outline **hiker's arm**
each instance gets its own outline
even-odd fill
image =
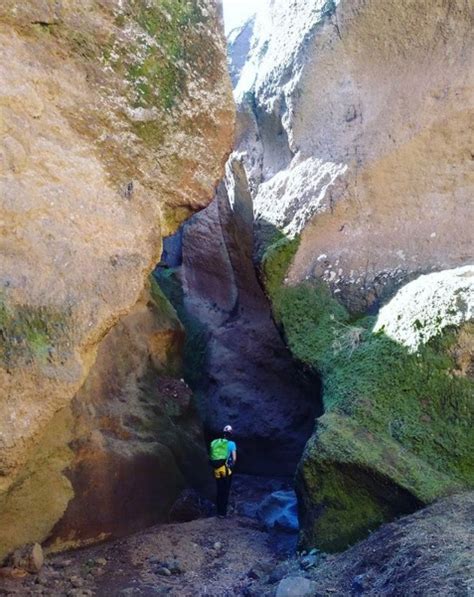
[[[237,451],[235,450],[234,449],[231,453],[232,458],[232,462],[234,466],[235,466],[237,458]]]

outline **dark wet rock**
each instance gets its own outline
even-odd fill
[[[309,554],[305,556],[300,560],[300,567],[305,570],[309,569],[317,565],[319,560],[319,559],[318,555],[314,554]]]
[[[370,588],[370,577],[366,574],[359,574],[353,578],[351,588],[351,595],[356,596],[361,595]]]
[[[63,569],[68,567],[72,565],[73,561],[72,559],[66,559],[62,560],[58,560],[53,562],[53,566],[57,569]]]
[[[275,566],[271,572],[269,576],[269,583],[276,583],[282,580],[288,573],[291,565],[286,562],[282,562]]]
[[[184,489],[181,493],[173,505],[169,515],[170,521],[175,522],[188,522],[205,516],[209,516],[213,509],[213,504],[193,489]]]
[[[178,560],[172,560],[168,565],[167,567],[173,575],[174,574],[180,574],[184,572],[183,568]]]
[[[267,561],[260,561],[255,564],[251,569],[248,574],[249,578],[261,580],[269,579],[270,575],[274,568],[274,563]]]
[[[171,570],[168,568],[163,566],[163,567],[158,568],[157,573],[158,574],[162,576],[171,576]]]
[[[297,501],[295,492],[291,490],[280,490],[269,495],[261,504],[257,511],[257,517],[264,523],[266,527],[271,529],[276,528],[288,531],[294,532],[298,531]]]

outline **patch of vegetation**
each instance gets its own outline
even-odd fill
[[[26,305],[17,305],[13,306],[8,303],[5,297],[0,294],[0,359],[6,366],[25,365],[34,361],[43,364],[47,362],[51,362],[60,357],[61,348],[67,339],[69,331],[68,315],[49,307],[33,307]]]
[[[307,450],[301,467],[302,481],[311,495],[308,506],[322,514],[314,538],[321,545],[334,522],[338,519],[337,531],[345,545],[367,532],[369,527],[360,523],[359,512],[364,510],[366,476],[357,473],[361,464],[374,475],[394,481],[402,488],[409,488],[414,497],[429,501],[450,490],[474,484],[474,462],[471,444],[473,384],[471,380],[450,374],[456,367],[450,348],[456,343],[456,329],[446,330],[414,354],[382,333],[373,334],[373,318],[352,318],[345,308],[332,297],[328,288],[320,282],[306,282],[293,287],[286,285],[284,279],[297,243],[280,239],[265,251],[263,269],[266,286],[272,300],[275,318],[283,331],[290,349],[297,358],[320,373],[323,381],[323,399],[325,410],[320,426],[328,424],[311,451]],[[332,484],[327,480],[335,476],[339,462],[352,463],[352,470],[360,484],[359,490],[347,490],[337,474]],[[388,512],[396,512],[396,504],[387,509],[387,499],[376,499],[378,514],[368,516],[373,522],[385,520]],[[322,455],[330,443],[332,457],[328,460]],[[362,430],[368,433],[361,442],[356,436]],[[341,433],[343,426],[349,437],[344,438]],[[352,421],[346,428],[342,421]]]
[[[282,286],[286,273],[299,245],[299,236],[292,241],[280,233],[275,233],[270,241],[266,249],[262,259],[262,269],[265,282],[265,289],[273,300]]]
[[[160,287],[155,277],[152,274],[149,278],[150,284],[150,293],[153,300],[157,308],[160,317],[161,317],[166,321],[178,321],[178,316],[174,308]]]
[[[316,472],[309,466],[307,481],[311,477],[311,487],[318,486],[318,497],[321,505],[330,504],[324,516],[319,516],[318,508],[314,508],[312,501],[314,494],[310,491],[306,496],[308,502],[305,508],[306,516],[302,519],[303,532],[302,543],[312,545],[315,535],[319,537],[318,546],[325,551],[335,551],[342,550],[366,535],[368,530],[374,530],[385,521],[392,519],[397,515],[414,512],[420,506],[420,502],[394,482],[373,470],[365,469],[364,466],[329,460],[321,460]]]
[[[190,28],[202,21],[203,17],[197,2],[189,2],[185,0],[162,0],[147,5],[142,2],[138,3],[139,8],[136,20],[152,39],[155,43],[146,46],[145,55],[141,61],[131,65],[128,72],[129,80],[133,82],[137,91],[137,105],[142,106],[156,105],[157,99],[163,108],[167,110],[172,108],[177,97],[184,91],[186,75],[182,63],[187,57],[186,39],[190,34]]]
[[[154,272],[155,277],[161,290],[176,310],[178,316],[185,329],[185,340],[183,360],[184,364],[184,378],[190,387],[194,390],[199,386],[205,366],[207,355],[207,329],[194,317],[186,310],[184,303],[183,289],[174,269],[160,269]]]

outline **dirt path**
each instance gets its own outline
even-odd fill
[[[203,518],[189,522],[159,525],[125,538],[73,552],[47,557],[46,563],[38,575],[28,575],[21,578],[0,578],[0,595],[44,595],[55,597],[128,596],[209,597],[234,597],[250,595],[252,586],[258,578],[262,567],[268,571],[275,567],[284,555],[294,550],[295,535],[269,533],[254,517],[240,515],[243,511],[252,513],[263,497],[275,489],[287,485],[280,481],[242,478],[234,485],[232,514],[224,520],[213,517]]]
[[[300,595],[297,590],[306,583],[311,588],[303,594],[320,597],[466,597],[474,594],[472,546],[473,540],[474,492],[446,498],[416,513],[383,526],[366,539],[343,553],[328,556],[313,552],[294,556],[294,535],[267,533],[254,518],[239,515],[239,509],[252,510],[265,491],[274,489],[265,481],[259,485],[245,480],[236,489],[237,512],[225,520],[209,517],[188,522],[160,525],[129,537],[78,551],[48,557],[39,574],[15,578],[0,578],[0,595],[22,596],[41,595],[52,597],[165,597],[275,597],[280,582],[288,582],[292,589],[291,595]]]

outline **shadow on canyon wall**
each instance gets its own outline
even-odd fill
[[[186,331],[184,366],[185,378],[195,393],[207,438],[214,436],[228,423],[234,427],[239,449],[239,470],[246,473],[266,475],[293,475],[307,440],[313,431],[316,417],[322,414],[320,379],[314,371],[297,363],[285,345],[273,319],[269,301],[260,284],[254,257],[253,215],[250,195],[243,184],[234,194],[232,204],[224,184],[221,184],[212,205],[187,221],[177,234],[165,240],[162,259],[154,274],[160,286],[177,311]]]

